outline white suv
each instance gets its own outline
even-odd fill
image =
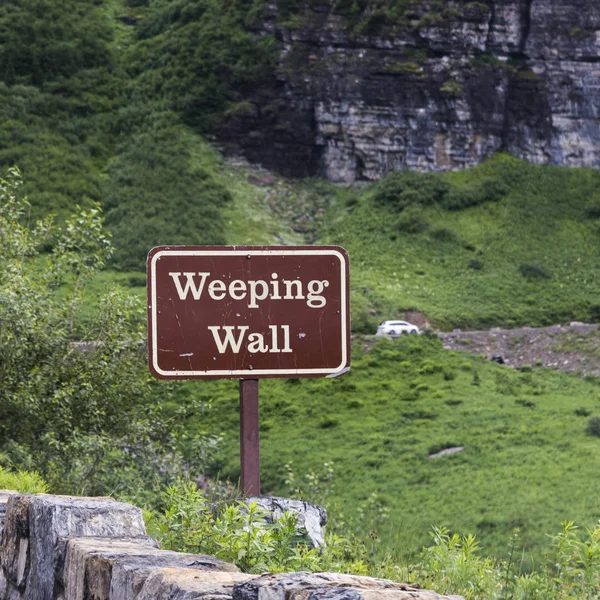
[[[416,326],[404,321],[385,321],[378,327],[376,335],[381,336],[388,335],[393,336],[400,335],[404,333],[418,334],[420,329]]]

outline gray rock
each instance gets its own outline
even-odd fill
[[[8,500],[11,495],[16,495],[19,493],[11,490],[0,490],[0,547],[2,542],[2,533],[4,525],[6,511]]]
[[[128,504],[117,502],[109,498],[86,498],[40,494],[35,496],[16,495],[9,498],[7,509],[4,536],[0,558],[7,582],[7,598],[22,598],[26,600],[51,600],[62,596],[64,587],[62,575],[67,539],[71,537],[93,536],[118,538],[127,537],[145,537],[145,529],[140,509]]]
[[[327,521],[327,514],[324,508],[309,502],[280,497],[268,496],[250,497],[245,500],[246,503],[256,502],[258,506],[268,512],[267,521],[272,523],[279,518],[286,512],[291,513],[297,516],[297,522],[300,528],[306,529],[306,536],[314,547],[322,547],[325,543],[323,529]]]
[[[152,572],[134,600],[231,600],[234,584],[247,581],[257,576],[242,573],[226,572],[208,572],[200,573],[196,570],[164,568]]]
[[[236,584],[233,588],[233,600],[424,600],[458,600],[462,597],[440,595],[430,590],[421,590],[418,586],[369,577],[332,573],[301,573],[267,574],[255,579]]]
[[[464,450],[464,447],[460,446],[461,447],[453,447],[444,449],[436,453],[428,455],[428,459],[434,459],[454,454],[460,452]]]
[[[136,600],[148,577],[157,570],[167,567],[175,569],[193,570],[197,577],[200,571],[209,573],[220,572],[237,574],[240,570],[233,565],[209,556],[158,550],[156,541],[151,538],[118,539],[85,537],[69,539],[67,546],[64,574],[65,588],[64,600]]]
[[[359,35],[338,12],[335,2],[308,3],[297,26],[288,29],[279,17],[276,3],[269,4],[262,28],[282,41],[277,69],[251,99],[256,110],[223,118],[218,135],[231,152],[243,151],[249,159],[289,175],[321,174],[334,181],[349,182],[359,179],[378,179],[391,170],[410,169],[423,171],[458,169],[473,165],[500,149],[535,163],[600,168],[600,35],[600,3],[595,0],[488,0],[484,2],[448,2],[451,14],[441,14],[429,2],[413,3],[411,21],[402,25],[384,25]],[[367,0],[366,15],[377,7],[375,0]],[[518,68],[509,62],[518,57]]]
[[[9,496],[17,494],[17,492],[10,490],[0,490],[0,549],[2,545],[3,533],[6,509]],[[6,589],[7,585],[3,570],[0,565],[0,599],[4,598],[6,594]]]
[[[8,500],[0,552],[0,562],[3,574],[6,579],[7,590],[13,589],[23,591],[25,587],[30,565],[29,538],[29,504],[30,496],[14,495]]]

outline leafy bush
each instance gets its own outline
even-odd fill
[[[39,471],[55,492],[94,494],[116,493],[152,497],[160,487],[187,469],[196,473],[213,442],[200,436],[183,436],[181,432],[185,414],[200,409],[200,401],[168,416],[156,399],[169,400],[171,388],[162,387],[149,376],[143,351],[145,335],[143,303],[111,286],[99,300],[97,310],[86,320],[82,319],[83,298],[89,280],[104,265],[112,250],[109,240],[103,231],[99,209],[81,210],[70,218],[62,228],[55,228],[51,216],[28,227],[26,217],[27,202],[16,194],[21,181],[18,170],[12,169],[0,183],[0,260],[3,266],[0,276],[0,448],[3,460],[15,468]],[[38,250],[42,245],[52,249],[48,255],[40,257]],[[86,343],[78,346],[77,339],[84,339]]]
[[[444,227],[440,227],[431,231],[431,237],[438,241],[445,242],[455,242],[457,239],[456,234]]]
[[[113,30],[95,0],[64,0],[59,3],[49,0],[22,0],[18,3],[0,5],[0,29],[3,33],[0,45],[0,63],[3,67],[1,75],[3,81],[10,85],[17,83],[39,85],[46,82],[68,78],[81,70],[101,67],[112,68],[115,61],[110,48]]]
[[[534,408],[536,407],[536,403],[530,400],[524,399],[518,399],[514,402],[518,405],[528,408]]]
[[[442,205],[449,210],[457,210],[479,205],[489,202],[496,202],[502,199],[507,193],[509,189],[507,185],[502,181],[498,179],[483,179],[469,182],[461,186],[454,186],[449,189],[442,201]]]
[[[574,411],[575,415],[585,417],[590,416],[591,412],[587,407],[579,407]]]
[[[471,259],[469,262],[469,268],[473,269],[474,270],[482,270],[483,268],[483,263],[481,260],[477,259]]]
[[[49,491],[49,487],[37,472],[21,471],[13,472],[0,466],[0,490],[12,490],[24,493],[45,493]]]
[[[3,112],[3,126],[0,130],[0,169],[5,169],[19,163],[26,180],[19,192],[29,197],[32,205],[28,208],[34,221],[52,212],[65,219],[79,205],[89,208],[101,199],[100,175],[95,160],[99,155],[104,156],[107,151],[105,144],[101,142],[102,132],[97,121],[92,127],[86,118],[75,116],[74,105],[79,101],[72,95],[60,103],[54,95],[31,86],[17,85],[10,87],[0,82],[0,102]],[[101,91],[95,90],[95,99],[101,99]]]
[[[319,550],[311,548],[301,541],[296,515],[286,513],[272,524],[265,522],[265,512],[254,502],[249,504],[239,501],[222,506],[213,513],[205,495],[192,483],[180,483],[168,488],[162,498],[167,510],[162,514],[149,514],[147,520],[149,532],[158,538],[163,548],[186,552],[203,553],[212,555],[235,564],[245,572],[256,573],[302,570],[318,570],[322,562]]]
[[[272,36],[258,36],[246,30],[245,21],[257,10],[253,3],[237,0],[225,4],[217,0],[159,0],[152,3],[149,11],[136,29],[137,43],[133,44],[125,59],[135,80],[135,93],[150,98],[164,98],[178,114],[182,114],[187,123],[204,131],[211,128],[215,120],[227,107],[230,102],[239,102],[253,93],[261,83],[268,82],[274,75],[276,42]]]
[[[589,419],[587,424],[586,431],[588,434],[596,437],[600,437],[600,417],[593,417]]]
[[[402,213],[399,218],[396,226],[399,231],[409,233],[417,233],[425,231],[428,227],[428,223],[424,217],[422,207],[413,204],[407,207]]]
[[[591,219],[595,219],[600,218],[600,196],[596,196],[589,201],[585,209],[585,213],[587,217]]]
[[[433,580],[436,591],[443,593],[466,593],[466,598],[484,598],[489,599],[497,597],[497,593],[500,588],[501,574],[495,565],[492,559],[479,557],[480,546],[473,534],[462,536],[455,533],[451,535],[445,527],[439,527],[432,530],[433,545],[423,550],[421,569]]]
[[[523,277],[530,281],[541,279],[551,279],[551,273],[542,267],[536,265],[526,264],[520,264],[519,267],[519,271]]]
[[[455,379],[456,377],[456,372],[452,369],[448,367],[444,368],[443,369],[443,379],[446,381],[451,381]]]
[[[397,171],[391,173],[373,186],[372,198],[376,203],[389,206],[400,212],[409,206],[414,205],[427,206],[442,201],[449,187],[440,174],[420,174],[410,171]]]

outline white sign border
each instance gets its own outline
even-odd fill
[[[299,250],[270,250],[266,249],[254,250],[187,250],[168,249],[159,251],[153,255],[150,263],[151,287],[150,309],[152,313],[152,365],[154,370],[163,377],[238,377],[248,379],[268,375],[294,376],[303,375],[327,375],[342,374],[345,370],[347,359],[347,313],[348,307],[346,273],[347,269],[346,258],[341,252],[332,249],[312,250],[307,249]],[[224,370],[188,371],[164,371],[158,365],[156,279],[156,264],[161,256],[284,256],[282,255],[303,256],[336,256],[340,262],[341,300],[341,333],[342,361],[338,367],[325,369],[278,369]]]

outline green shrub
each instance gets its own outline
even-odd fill
[[[371,35],[373,35],[381,31],[383,27],[389,24],[389,17],[385,10],[379,9],[372,12],[360,22],[357,28],[357,33]]]
[[[542,279],[550,279],[552,276],[551,272],[541,267],[536,265],[526,264],[520,264],[519,267],[519,271],[522,276],[527,280],[532,281]]]
[[[442,201],[442,205],[449,210],[457,210],[479,205],[489,202],[496,202],[500,200],[508,193],[509,189],[507,185],[499,179],[486,179],[472,181],[460,186],[454,186],[450,188]]]
[[[458,81],[451,79],[449,79],[441,86],[440,91],[445,94],[452,95],[459,95],[463,93],[464,89],[462,84]]]
[[[443,379],[446,381],[451,381],[455,379],[456,377],[456,372],[452,369],[448,367],[447,367],[443,369]]]
[[[373,334],[377,329],[379,321],[370,314],[367,306],[356,303],[351,304],[351,329],[353,333]]]
[[[585,417],[590,416],[591,412],[588,408],[584,407],[578,407],[574,412],[575,415]]]
[[[348,409],[349,408],[354,408],[352,409],[361,408],[364,406],[364,402],[362,400],[356,399],[352,399],[347,402]]]
[[[536,407],[536,403],[530,400],[524,399],[519,399],[515,400],[515,403],[521,406],[529,408],[534,408]]]
[[[136,94],[148,98],[163,99],[190,125],[203,131],[211,129],[216,120],[231,103],[238,103],[248,98],[261,84],[270,82],[273,76],[277,54],[277,45],[273,37],[255,35],[246,28],[246,19],[257,13],[253,6],[242,0],[223,3],[217,0],[157,0],[136,28],[137,42],[131,46],[125,57],[129,70],[133,77]]]
[[[470,268],[474,270],[482,270],[483,268],[483,263],[480,259],[474,258],[476,259],[471,259],[468,264],[469,268]]]
[[[70,105],[79,101],[72,95],[63,103],[57,103],[53,95],[31,86],[16,85],[8,86],[0,82],[0,103],[4,114],[3,125],[0,129],[0,169],[4,170],[18,164],[25,178],[19,193],[28,197],[31,205],[29,209],[33,221],[52,213],[58,215],[62,220],[70,215],[78,205],[88,209],[101,200],[101,179],[96,162],[98,157],[91,157],[92,146],[102,158],[108,150],[100,140],[102,124],[97,122],[93,126],[96,132],[92,132],[87,118],[73,116],[74,108]],[[68,122],[76,132],[66,131]],[[99,99],[102,93],[98,90],[95,97]]]
[[[585,209],[585,213],[587,217],[591,219],[595,219],[600,218],[600,197],[596,196],[588,203]]]
[[[413,204],[408,206],[400,215],[396,226],[398,231],[409,233],[419,233],[424,231],[428,228],[428,224],[423,215],[423,210],[421,206]]]
[[[48,493],[49,487],[38,472],[22,471],[12,472],[0,466],[0,490],[13,490],[18,492],[31,494],[36,493]]]
[[[3,81],[10,85],[17,83],[39,85],[49,81],[61,80],[61,84],[80,70],[90,70],[101,67],[114,68],[116,62],[110,47],[114,30],[104,16],[101,9],[94,0],[64,0],[59,3],[49,0],[22,0],[17,4],[0,4],[0,29],[3,33],[0,45],[0,63],[3,67],[0,75]]]
[[[286,513],[272,524],[267,523],[265,519],[266,513],[254,503],[247,504],[240,501],[221,506],[216,513],[212,512],[207,497],[192,483],[181,483],[166,490],[163,499],[166,509],[162,515],[146,514],[149,532],[157,537],[163,548],[177,551],[209,554],[235,564],[245,572],[258,573],[297,570],[318,570],[322,561],[318,549],[311,548],[300,540],[300,528],[294,515]]]
[[[409,206],[414,205],[428,206],[441,201],[447,192],[448,185],[439,174],[418,174],[411,171],[397,171],[391,173],[377,183],[373,187],[372,197],[376,203],[389,206],[400,212]]]
[[[336,0],[335,9],[341,12],[346,13],[350,15],[356,15],[361,13],[368,5],[368,0]]]
[[[587,434],[596,437],[600,437],[600,417],[593,417],[588,420],[586,430]]]
[[[438,241],[443,242],[457,242],[457,237],[455,233],[443,227],[439,227],[431,231],[431,237]]]
[[[418,370],[418,374],[430,375],[442,371],[443,367],[442,365],[433,361],[428,359],[422,362]]]
[[[432,409],[426,408],[416,408],[402,413],[403,416],[409,419],[414,420],[431,420],[436,419],[438,415]]]
[[[55,492],[90,494],[118,493],[153,498],[156,490],[179,474],[196,471],[215,445],[201,434],[181,435],[187,413],[202,409],[203,403],[194,400],[170,416],[161,404],[170,401],[173,388],[159,387],[149,376],[145,356],[140,350],[145,338],[143,303],[111,286],[100,294],[97,309],[86,320],[82,319],[85,290],[93,276],[103,267],[112,249],[103,227],[99,209],[79,210],[61,227],[54,226],[52,217],[34,224],[28,221],[26,200],[19,197],[20,173],[12,168],[5,179],[0,178],[0,263],[0,280],[0,455],[13,468],[39,472]],[[81,350],[73,343],[83,335],[93,343]],[[50,246],[51,251],[42,257],[37,249]]]

